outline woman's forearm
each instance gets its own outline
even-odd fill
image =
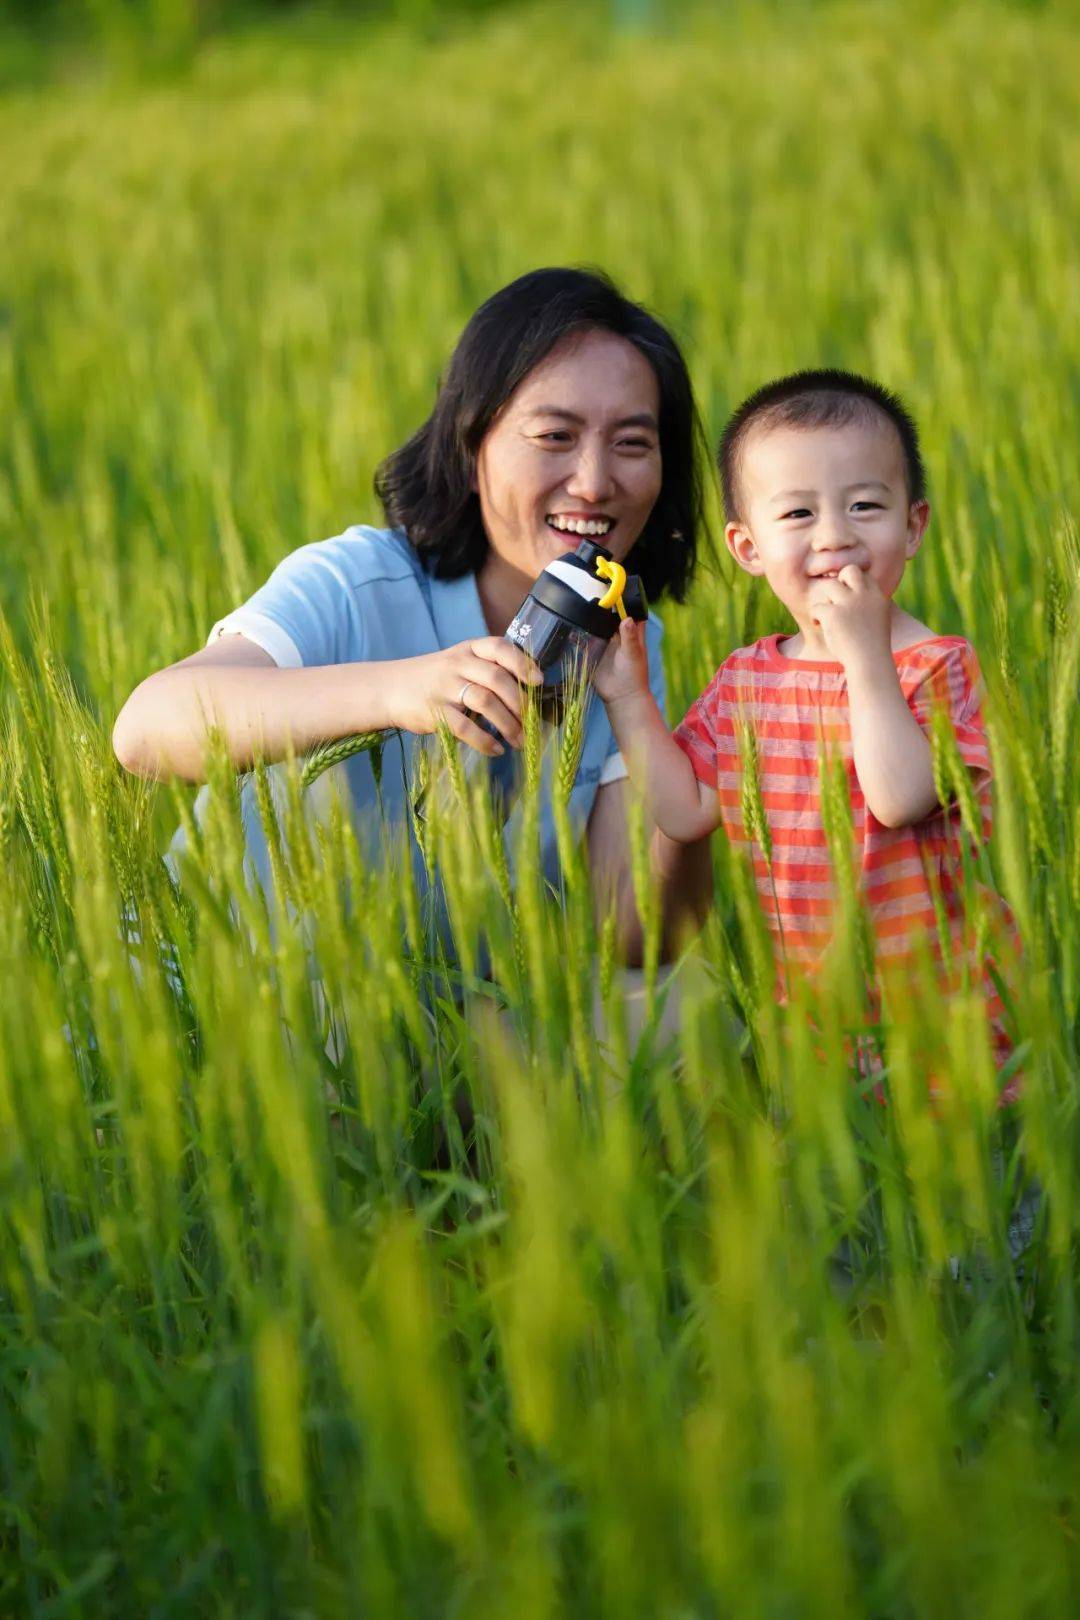
[[[666,961],[676,957],[689,936],[699,931],[707,916],[712,902],[713,878],[710,838],[690,843],[673,840],[658,829],[654,832],[651,848],[651,864],[657,876],[661,907],[662,956]]]
[[[204,780],[209,732],[216,730],[235,769],[248,769],[257,757],[267,761],[283,758],[291,749],[300,755],[316,745],[360,731],[386,729],[395,723],[390,715],[390,696],[394,682],[392,663],[358,663],[283,669],[272,665],[187,663],[153,673],[136,688],[120,711],[113,732],[113,748],[124,767],[135,774],[151,777],[175,776],[194,782]]]
[[[676,959],[689,938],[700,930],[708,914],[712,899],[713,881],[710,839],[685,844],[669,838],[657,829],[653,835],[650,852],[652,869],[656,878],[660,913],[660,960],[665,963]],[[614,906],[620,959],[630,968],[644,965],[644,934],[631,875],[627,868],[614,892],[605,896],[598,915],[603,916],[607,906]]]
[[[610,783],[599,790],[588,828],[588,855],[598,923],[613,912],[620,954],[627,966],[641,966],[644,958],[644,937],[631,865],[627,814],[631,787],[626,780]],[[660,917],[661,958],[667,960],[677,956],[688,934],[697,931],[707,914],[712,896],[712,871],[709,839],[693,843],[676,842],[654,828],[651,834],[650,863],[657,882]]]

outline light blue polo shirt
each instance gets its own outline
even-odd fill
[[[489,636],[473,574],[451,581],[429,576],[403,531],[356,525],[336,537],[300,547],[286,557],[250,599],[215,624],[207,641],[238,632],[264,649],[280,668],[402,659],[436,652],[463,641]],[[355,755],[325,774],[345,788],[359,842],[372,859],[377,857],[382,823],[405,823],[412,838],[408,801],[420,738],[405,732],[388,732],[378,793],[368,754]],[[593,695],[587,708],[581,757],[568,804],[572,822],[584,829],[600,785],[626,775],[603,703]],[[269,856],[251,784],[242,787],[241,806],[249,867],[265,889],[272,887]],[[553,885],[558,883],[559,865],[550,796],[545,790],[542,805],[541,839],[544,874]],[[646,627],[651,686],[662,713],[665,695],[660,623],[652,616]],[[512,860],[517,812],[506,827],[507,848]],[[171,854],[183,852],[183,830],[173,839]],[[205,789],[196,797],[195,814],[199,818]],[[423,866],[414,847],[414,864],[420,878]]]

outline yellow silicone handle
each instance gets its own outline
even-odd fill
[[[598,600],[598,607],[614,609],[621,620],[627,617],[622,598],[626,583],[626,570],[617,562],[601,557],[596,560],[596,571],[597,577],[611,581],[608,591]]]

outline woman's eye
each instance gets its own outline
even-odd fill
[[[569,441],[570,435],[568,431],[564,430],[553,430],[536,435],[541,442],[550,442],[565,443]]]

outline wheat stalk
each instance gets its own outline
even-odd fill
[[[307,756],[300,774],[300,787],[302,792],[307,790],[326,770],[361,752],[372,751],[372,770],[377,778],[380,774],[382,749],[387,733],[380,731],[370,731],[350,735],[320,744]]]

